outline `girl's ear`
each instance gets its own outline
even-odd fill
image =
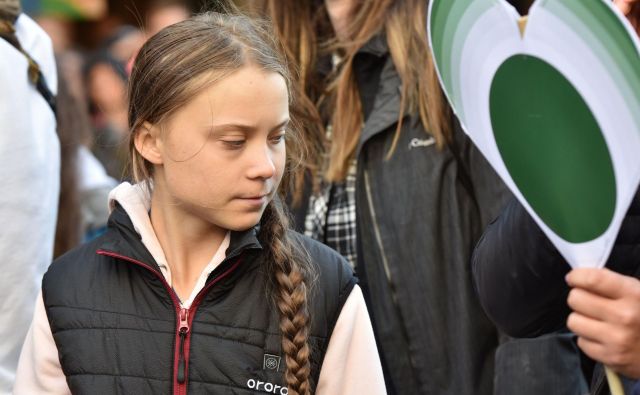
[[[158,126],[146,122],[135,132],[134,143],[136,149],[143,158],[155,165],[159,165],[163,164],[162,145],[160,138],[160,132]]]

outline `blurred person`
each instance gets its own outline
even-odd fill
[[[74,250],[55,261],[45,275],[32,326],[22,351],[14,393],[18,394],[125,393],[139,394],[180,393],[264,392],[284,394],[384,394],[382,372],[364,299],[347,261],[324,245],[289,230],[286,215],[278,194],[278,184],[300,152],[295,119],[290,119],[289,106],[293,102],[286,65],[270,32],[246,17],[208,13],[165,28],[144,45],[137,57],[131,78],[129,108],[131,170],[138,184],[123,183],[112,191],[110,227],[105,235]]]
[[[58,210],[53,257],[56,258],[81,243],[81,224],[80,203],[78,187],[78,150],[81,143],[80,135],[84,130],[78,124],[79,119],[74,98],[71,96],[70,89],[64,75],[61,71],[61,66],[59,62],[57,71],[59,80],[58,89],[58,94],[56,98],[57,118],[57,131],[60,142],[60,191],[58,203]]]
[[[101,47],[112,55],[118,61],[123,64],[128,64],[132,59],[140,48],[144,43],[146,39],[145,34],[138,28],[128,25],[122,25],[115,30],[102,44]],[[130,70],[126,72],[129,74]]]
[[[37,22],[47,33],[51,37],[55,53],[61,53],[70,49],[74,46],[77,32],[76,33],[75,23],[80,20],[97,20],[106,16],[108,11],[107,1],[103,0],[40,0],[36,7],[31,6],[30,15],[34,15]]]
[[[493,170],[463,132],[453,117],[439,84],[426,39],[427,0],[358,1],[354,0],[261,0],[255,6],[273,20],[292,63],[297,64],[299,72],[297,88],[306,93],[307,105],[303,112],[309,132],[307,139],[321,151],[308,165],[313,185],[307,207],[302,206],[305,233],[336,249],[351,262],[365,287],[386,373],[388,392],[402,394],[492,394],[494,354],[498,341],[498,332],[482,310],[474,291],[469,263],[473,247],[487,223],[497,214],[508,192]]]
[[[88,241],[101,234],[106,230],[109,213],[107,201],[110,190],[117,185],[117,181],[108,176],[103,166],[90,151],[92,129],[82,87],[77,85],[80,79],[78,71],[81,67],[77,54],[67,52],[58,56],[59,94],[57,99],[58,111],[58,133],[60,138],[62,151],[61,160],[61,191],[54,257],[57,257],[84,241]]]
[[[168,26],[184,20],[190,17],[191,13],[184,1],[176,0],[159,0],[152,3],[145,16],[145,32],[147,37],[151,37],[164,28]]]
[[[0,120],[0,156],[4,164],[0,167],[0,180],[2,187],[0,198],[0,222],[4,225],[0,234],[0,252],[3,258],[0,268],[0,315],[4,323],[0,326],[0,394],[8,394],[13,384],[21,345],[26,335],[42,276],[52,258],[59,188],[60,148],[56,130],[54,96],[57,89],[57,77],[51,41],[44,31],[29,17],[20,13],[20,2],[11,0],[0,0]],[[27,56],[34,61],[31,65]]]
[[[97,52],[86,61],[83,72],[94,132],[93,153],[102,164],[110,176],[117,180],[122,180],[127,161],[126,154],[126,141],[128,129],[127,118],[127,106],[126,91],[128,79],[124,64],[110,54],[106,49]]]

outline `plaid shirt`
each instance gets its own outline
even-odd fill
[[[329,246],[346,258],[353,269],[357,262],[356,240],[356,213],[355,190],[357,165],[354,159],[350,166],[345,180],[340,182],[320,182],[320,188],[310,198],[308,211],[305,220],[305,234]]]

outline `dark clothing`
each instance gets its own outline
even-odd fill
[[[554,332],[566,330],[566,320],[570,310],[567,304],[567,297],[570,289],[563,278],[571,269],[564,259],[517,200],[513,199],[507,206],[499,218],[490,225],[476,248],[473,258],[473,270],[478,293],[482,304],[488,314],[500,329],[514,337],[534,337]],[[615,271],[625,275],[640,277],[640,191],[635,197],[625,218],[606,266]],[[590,372],[593,366],[584,369]]]
[[[502,214],[489,226],[476,248],[473,258],[473,269],[477,288],[483,307],[499,328],[514,337],[533,337],[564,329],[567,317],[570,312],[566,299],[570,290],[564,279],[571,268],[520,203],[514,198],[505,208]],[[640,277],[640,193],[637,193],[622,224],[620,231],[606,265],[610,269],[625,275]]]
[[[232,234],[226,258],[212,273],[189,309],[181,308],[175,293],[167,283],[149,252],[142,244],[129,218],[118,206],[109,219],[109,229],[105,235],[63,256],[52,264],[43,281],[43,299],[64,374],[72,393],[110,394],[127,393],[134,394],[204,393],[250,394],[255,392],[254,388],[277,394],[285,393],[278,388],[286,388],[284,355],[282,351],[279,315],[267,294],[268,273],[263,269],[264,254],[254,230]],[[355,279],[345,260],[328,248],[303,236],[296,235],[317,267],[318,277],[310,298],[311,324],[310,334],[312,382],[315,386],[332,331],[343,305],[355,284]]]
[[[496,351],[496,376],[495,380],[496,390],[494,395],[584,395],[588,393],[588,383],[582,371],[583,362],[573,335],[568,333],[555,333],[535,338],[513,339],[503,342]]]
[[[493,386],[493,359],[498,340],[497,331],[482,310],[473,289],[470,264],[473,248],[483,229],[498,212],[509,193],[494,171],[462,131],[456,127],[452,144],[440,150],[423,127],[417,113],[405,114],[397,149],[387,161],[399,118],[401,83],[383,37],[377,37],[361,49],[353,62],[362,101],[365,121],[357,151],[356,205],[358,256],[356,270],[363,282],[383,361],[387,368],[386,379],[390,392],[401,394],[491,394]]]

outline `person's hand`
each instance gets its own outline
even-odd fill
[[[591,358],[603,363],[618,372],[630,378],[640,378],[640,281],[632,277],[624,276],[606,269],[575,269],[566,276],[567,282],[572,289],[568,297],[568,303],[573,312],[568,316],[567,327],[578,336],[578,346]]]
[[[622,12],[627,17],[638,34],[640,35],[640,0],[614,0],[614,3]]]

